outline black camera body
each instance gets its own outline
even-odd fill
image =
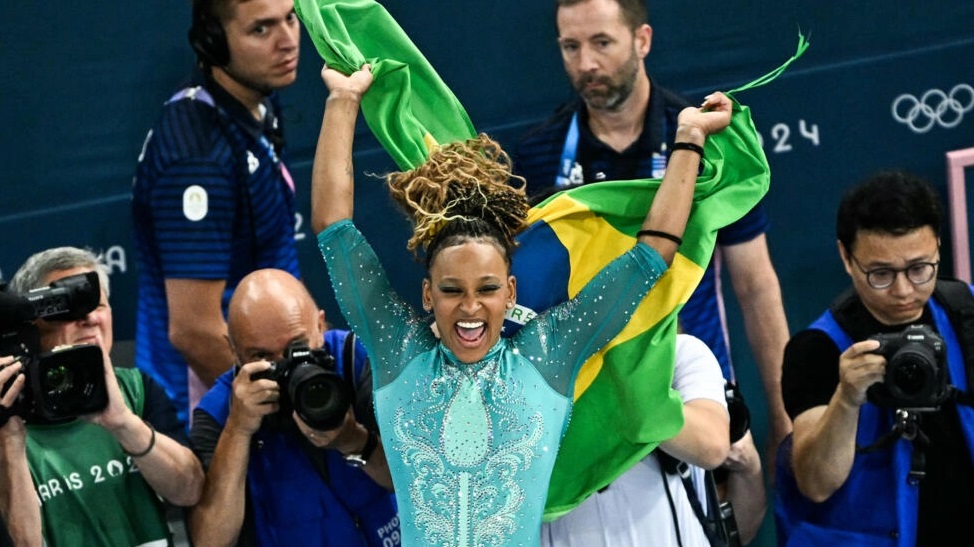
[[[725,395],[730,421],[730,440],[731,444],[735,443],[741,439],[750,430],[750,412],[739,386],[735,383],[726,380],[725,387]]]
[[[733,444],[741,440],[750,429],[750,424],[751,418],[749,408],[738,385],[734,382],[727,380],[724,388],[729,418],[729,429],[730,443]],[[725,483],[728,479],[729,471],[726,467],[720,466],[713,470],[713,476],[716,483],[721,484]]]
[[[9,411],[29,423],[49,423],[66,421],[82,415],[102,410],[109,404],[104,374],[104,361],[101,348],[90,344],[62,347],[44,353],[40,353],[40,336],[33,320],[70,321],[81,319],[97,307],[101,296],[97,272],[87,272],[58,280],[45,287],[20,295],[6,291],[6,284],[0,284],[0,355],[12,355],[20,360],[26,383]],[[9,386],[3,386],[1,393],[5,393]]]
[[[718,507],[718,537],[724,541],[725,547],[741,547],[741,542],[739,529],[733,507],[730,501],[722,501]]]
[[[341,425],[347,412],[354,400],[354,388],[338,373],[335,359],[325,348],[311,349],[304,343],[292,343],[287,348],[284,357],[279,361],[273,363],[269,369],[251,375],[251,380],[270,379],[278,382],[280,390],[280,416],[289,417],[293,409],[307,425],[315,429],[325,431],[331,430]],[[353,366],[350,362],[345,366]]]
[[[868,339],[880,341],[880,347],[874,352],[886,357],[887,363],[883,381],[872,385],[867,391],[867,398],[878,406],[919,411],[935,411],[949,398],[950,392],[945,358],[946,354],[945,342],[930,326],[917,324],[908,326],[898,333],[876,334]]]

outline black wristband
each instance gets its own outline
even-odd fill
[[[143,423],[144,423],[150,428],[151,434],[150,442],[147,448],[140,452],[136,453],[132,453],[128,451],[123,447],[122,449],[125,454],[133,458],[139,458],[145,456],[153,449],[156,442],[156,431],[154,427],[148,422],[143,419]]]
[[[368,429],[368,435],[366,443],[361,452],[357,453],[348,454],[344,456],[346,463],[354,467],[359,468],[364,467],[368,462],[378,444],[378,433],[371,429]]]
[[[378,444],[378,435],[376,431],[369,429],[367,441],[361,453],[362,459],[368,461]]]
[[[704,148],[696,144],[689,142],[674,142],[670,147],[671,151],[681,150],[685,150],[695,152],[703,158],[704,153]]]
[[[677,244],[678,246],[682,244],[682,239],[676,235],[661,231],[645,229],[637,232],[637,238],[641,236],[654,236],[669,240]]]

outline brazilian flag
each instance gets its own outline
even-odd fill
[[[737,220],[755,206],[768,189],[769,173],[766,159],[758,143],[747,107],[735,103],[731,126],[706,141],[704,168],[698,178],[690,219],[673,264],[643,300],[625,329],[583,365],[575,384],[573,413],[553,471],[544,517],[557,518],[606,485],[654,449],[658,443],[675,435],[683,424],[681,396],[672,389],[677,314],[696,288],[711,258],[718,229]],[[631,248],[660,183],[657,179],[592,183],[556,194],[529,211],[529,228],[518,237],[522,247],[516,252],[512,272],[518,278],[518,306],[507,318],[517,324],[573,296],[610,261]]]
[[[700,280],[714,250],[716,231],[740,218],[758,203],[769,187],[769,167],[747,107],[735,102],[731,126],[707,140],[702,171],[698,178],[691,217],[673,265],[643,301],[627,327],[604,348],[585,363],[576,381],[574,411],[553,470],[545,514],[547,520],[560,516],[609,483],[681,428],[683,419],[679,396],[671,390],[677,314]],[[476,131],[460,103],[388,12],[373,0],[295,0],[296,10],[326,64],[348,74],[369,62],[375,81],[361,103],[367,124],[401,170],[410,169],[424,162],[432,145],[475,137]],[[512,272],[518,277],[518,307],[508,315],[508,333],[542,311],[571,297],[608,262],[631,247],[661,180],[611,181],[583,186],[553,195],[530,211],[528,229],[520,235]],[[800,35],[797,53],[777,69],[728,95],[770,82],[805,51],[809,43]]]

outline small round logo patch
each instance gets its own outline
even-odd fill
[[[191,221],[198,221],[203,219],[206,215],[208,211],[208,196],[204,188],[198,185],[189,186],[184,192],[183,197],[183,212],[186,218]]]

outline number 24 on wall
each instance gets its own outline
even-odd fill
[[[778,123],[773,125],[770,132],[773,143],[772,152],[777,153],[782,153],[789,152],[793,149],[792,138],[792,129],[787,123]],[[819,146],[820,142],[818,124],[809,124],[801,118],[798,123],[798,136],[811,142],[813,146]],[[765,144],[763,135],[759,132],[759,139],[763,148]]]

